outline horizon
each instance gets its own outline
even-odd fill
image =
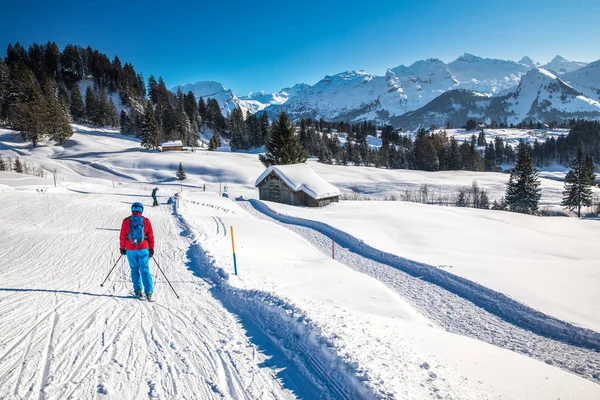
[[[299,83],[313,85],[325,77],[348,71],[364,71],[373,75],[384,75],[387,69],[435,57],[448,63],[466,53],[485,58],[518,61],[525,55],[543,65],[559,55],[571,61],[592,62],[600,58],[592,49],[600,48],[600,28],[593,18],[600,12],[600,2],[580,0],[575,7],[566,8],[559,0],[521,2],[517,0],[508,0],[499,4],[480,4],[474,0],[453,3],[437,0],[419,2],[378,0],[368,6],[356,1],[320,3],[308,0],[301,10],[293,5],[272,1],[250,4],[234,0],[226,5],[175,4],[166,9],[158,2],[149,1],[141,5],[108,1],[99,6],[63,1],[50,5],[40,1],[10,2],[5,7],[6,22],[0,26],[0,41],[4,53],[8,44],[18,42],[26,48],[33,43],[55,42],[61,50],[68,44],[92,47],[112,59],[116,56],[130,64],[147,79],[150,75],[161,76],[169,88],[202,81],[216,81],[237,94],[272,93]]]

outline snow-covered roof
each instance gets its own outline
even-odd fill
[[[173,141],[167,142],[162,143],[161,147],[170,147],[183,146],[183,144],[181,140],[177,140]]]
[[[280,165],[268,167],[260,176],[256,181],[255,186],[258,186],[271,172],[275,172],[293,191],[302,191],[313,198],[317,200],[330,197],[338,196],[341,194],[340,190],[323,179],[306,164],[294,164],[290,165]]]

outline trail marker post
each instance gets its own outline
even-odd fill
[[[236,255],[235,250],[234,237],[234,233],[233,226],[230,227],[231,232],[232,248],[233,255],[234,269],[234,273],[236,276],[238,275],[237,270]]]
[[[334,232],[332,232],[332,259],[335,259],[335,245],[334,236]]]

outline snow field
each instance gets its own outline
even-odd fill
[[[542,218],[510,213],[446,207],[436,207],[406,202],[343,202],[319,209],[293,207],[269,202],[269,207],[282,213],[320,222],[349,234],[378,250],[411,260],[436,266],[439,273],[457,275],[506,294],[540,311],[577,325],[600,332],[600,271],[597,267],[599,258],[596,250],[600,228],[596,220],[578,220],[574,218]],[[320,231],[328,228],[319,225]],[[311,225],[310,221],[298,222]]]

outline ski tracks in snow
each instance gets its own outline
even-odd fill
[[[475,338],[494,345],[523,354],[579,375],[587,379],[600,383],[600,353],[591,349],[575,346],[539,335],[531,331],[512,324],[476,305],[467,299],[449,291],[443,287],[426,281],[387,264],[375,261],[356,248],[363,242],[339,230],[329,227],[329,232],[334,229],[338,239],[338,232],[355,241],[356,246],[352,248],[346,243],[342,246],[337,243],[335,247],[336,260],[351,268],[376,278],[398,293],[415,307],[421,313],[447,331]],[[331,237],[324,234],[325,224],[279,214],[258,200],[238,201],[240,206],[258,218],[263,218],[286,227],[304,238],[326,256],[331,256]],[[545,315],[536,312],[542,320]]]
[[[156,253],[160,264],[182,298],[176,299],[162,276],[154,273],[157,302],[150,303],[131,298],[128,266],[124,257],[103,289],[98,286],[117,259],[118,233],[122,219],[129,214],[129,205],[138,198],[129,194],[45,194],[18,191],[0,194],[0,235],[3,239],[0,245],[3,261],[0,270],[0,399],[156,398],[175,399],[218,399],[229,398],[252,399],[281,399],[294,397],[288,389],[284,389],[272,369],[261,367],[266,359],[249,340],[239,321],[212,296],[209,284],[193,275],[188,268],[189,238],[181,235],[181,228],[167,207],[149,208],[145,214],[152,221],[157,239]],[[151,264],[151,271],[157,272],[156,266]]]

